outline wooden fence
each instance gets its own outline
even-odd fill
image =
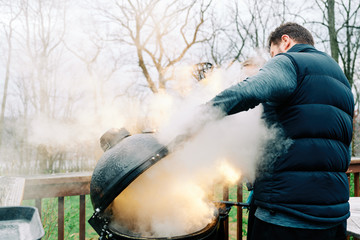
[[[41,213],[41,208],[42,198],[58,198],[58,240],[64,240],[64,197],[69,196],[79,196],[80,207],[79,210],[79,240],[85,240],[85,224],[87,220],[85,217],[85,195],[89,194],[89,189],[91,178],[91,172],[86,172],[84,173],[78,173],[43,175],[28,177],[25,181],[24,200],[29,199],[35,199],[35,205]],[[360,159],[356,158],[353,158],[348,171],[349,183],[350,185],[350,174],[354,174],[354,195],[359,197],[359,183],[360,163]],[[241,207],[238,207],[237,216],[236,229],[236,239],[239,240],[243,238],[242,233],[243,218],[242,214],[243,212]],[[243,185],[239,184],[237,187],[237,202],[243,202]],[[224,186],[223,193],[223,200],[229,200],[229,188]],[[229,231],[226,232],[227,240],[229,235]],[[226,225],[228,230],[229,223],[227,221]]]

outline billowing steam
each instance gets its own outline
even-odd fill
[[[161,110],[159,115],[162,121],[157,121],[159,127],[157,135],[159,140],[166,145],[173,143],[177,136],[183,136],[171,148],[171,153],[140,176],[115,199],[112,206],[113,216],[112,227],[119,229],[123,232],[149,237],[165,237],[183,235],[198,231],[213,221],[217,214],[217,210],[211,197],[214,185],[219,183],[228,184],[233,184],[243,180],[254,181],[256,167],[263,153],[264,145],[268,141],[277,139],[280,135],[276,128],[268,129],[260,118],[261,111],[260,107],[231,116],[221,118],[222,114],[217,110],[198,105],[209,100],[215,92],[211,81],[226,87],[225,80],[221,77],[226,75],[218,73],[207,79],[209,85],[198,85],[190,91],[185,99],[173,98],[168,95],[158,95],[163,99],[172,99],[166,104],[157,105],[167,108]],[[277,151],[285,151],[289,142],[278,141]]]

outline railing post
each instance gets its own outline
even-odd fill
[[[242,238],[242,221],[243,213],[242,208],[243,207],[239,206],[237,208],[237,240],[241,240]],[[238,202],[242,202],[243,200],[243,186],[242,182],[239,182],[237,186],[237,200]]]
[[[224,224],[225,230],[224,236],[226,240],[229,239],[229,218],[227,218]],[[229,189],[228,185],[225,185],[223,188],[223,199],[224,201],[228,201],[229,199]]]
[[[63,240],[64,238],[64,197],[58,197],[58,240]]]
[[[39,199],[35,199],[35,206],[38,210],[40,218],[41,220],[42,215],[41,217],[42,203],[42,199],[41,198]]]
[[[79,221],[79,240],[85,240],[85,210],[86,208],[85,195],[80,195],[80,204]]]

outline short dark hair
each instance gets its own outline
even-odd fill
[[[278,27],[269,35],[268,42],[268,46],[270,49],[271,44],[277,44],[281,41],[281,37],[285,34],[287,35],[298,43],[307,44],[314,46],[314,40],[312,35],[307,29],[297,23],[289,22],[287,23],[282,24]]]

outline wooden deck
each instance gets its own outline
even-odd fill
[[[58,198],[58,240],[64,240],[64,197],[69,196],[79,196],[80,205],[79,212],[79,240],[85,240],[85,224],[87,220],[85,217],[85,195],[89,194],[89,189],[92,172],[86,172],[84,173],[54,174],[50,175],[42,175],[25,178],[25,185],[23,199],[35,199],[35,204],[40,213],[42,198]],[[360,158],[353,158],[348,171],[349,180],[350,182],[350,176],[353,176],[355,190],[354,188],[355,197],[351,199],[351,217],[348,222],[348,234],[355,237],[354,239],[360,239],[360,211],[359,213],[360,205],[359,190]],[[237,216],[236,239],[238,240],[243,239],[242,232],[242,211],[238,211]],[[243,202],[242,189],[242,183],[237,188],[237,202]],[[223,190],[223,200],[229,200],[229,189],[225,186]]]

